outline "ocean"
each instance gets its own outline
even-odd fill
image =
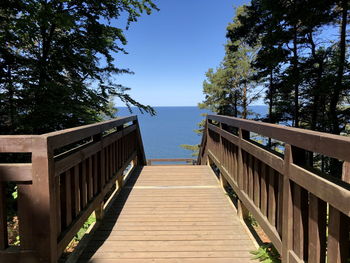
[[[162,158],[192,158],[192,152],[179,146],[182,144],[188,144],[190,145],[199,144],[202,137],[193,131],[198,128],[198,124],[204,117],[200,115],[206,113],[212,113],[207,110],[202,110],[195,106],[191,107],[155,107],[156,112],[156,116],[151,116],[148,114],[141,114],[137,108],[132,108],[132,113],[125,107],[118,108],[117,116],[119,117],[124,116],[137,115],[139,121],[146,157],[147,159]],[[267,112],[267,106],[261,105],[256,106],[251,106],[251,110],[261,115],[265,115]]]

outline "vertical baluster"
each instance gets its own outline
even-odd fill
[[[79,165],[76,165],[72,170],[72,180],[71,184],[73,196],[72,195],[73,201],[72,200],[73,213],[74,217],[77,217],[80,211],[81,211],[80,206],[80,178]]]
[[[254,174],[253,176],[254,170],[254,159],[255,159],[252,155],[248,153],[249,162],[248,167],[248,194],[251,200],[253,200],[254,184]]]
[[[326,226],[327,208],[327,204],[323,201],[314,195],[310,193],[309,196],[309,233],[308,256],[308,263],[325,263],[326,251]]]
[[[276,204],[275,185],[275,170],[269,167],[268,168],[268,174],[269,178],[268,183],[268,219],[270,223],[274,226],[275,226],[276,220]]]
[[[110,173],[109,178],[112,178],[114,174],[113,165],[113,153],[112,144],[110,144],[108,148],[109,150],[109,169]]]
[[[105,183],[105,174],[104,157],[104,151],[102,148],[101,150],[98,154],[98,159],[99,175],[98,173],[99,181],[99,192],[101,192],[104,187]]]
[[[64,173],[65,178],[65,207],[66,213],[65,211],[66,217],[66,226],[68,226],[72,221],[72,200],[71,185],[72,175],[70,170],[69,170]]]
[[[30,184],[21,184],[17,185],[18,197],[17,205],[18,211],[19,229],[20,243],[21,249],[26,250],[33,249],[33,228],[32,230],[33,216],[32,212],[33,210],[32,206],[33,204],[29,201],[33,198],[32,185]],[[1,192],[0,195],[1,197]]]
[[[293,225],[294,232],[293,237],[294,235],[294,240],[293,249],[298,257],[302,259],[303,251],[304,228],[303,224],[302,215],[302,200],[301,187],[296,184],[294,184],[293,189],[293,217],[294,227]]]
[[[66,220],[66,178],[65,173],[62,173],[60,176],[60,184],[59,188],[60,192],[60,210],[61,228],[61,232],[65,232],[63,231],[65,230],[67,225]]]
[[[110,155],[109,154],[108,147],[107,145],[104,149],[104,159],[105,175],[105,182],[108,183],[110,174],[109,167],[109,159]]]
[[[276,172],[276,175],[278,179],[278,183],[275,193],[276,191],[277,199],[277,213],[276,217],[277,221],[276,226],[278,232],[282,237],[282,230],[283,204],[283,177],[280,173]]]
[[[104,149],[104,159],[105,175],[105,181],[107,184],[110,175],[109,166],[109,154],[108,147],[107,145]]]
[[[120,164],[119,159],[119,140],[117,140],[116,143],[116,158],[115,156],[116,160],[116,170],[118,173]]]
[[[235,178],[234,169],[234,144],[230,142],[229,144],[230,148],[230,174],[233,181],[237,184],[237,182]]]
[[[260,161],[256,158],[254,158],[254,202],[258,209],[260,206],[260,170]]]
[[[97,194],[98,190],[98,154],[96,154],[92,156],[93,166],[93,192],[94,196]]]
[[[81,166],[80,171],[80,193],[81,207],[82,211],[85,207],[87,203],[87,191],[86,176],[87,172],[86,171],[86,161],[84,161],[79,165]]]
[[[235,166],[234,168],[235,178],[238,185],[239,177],[240,177],[239,172],[240,172],[239,169],[239,164],[238,151],[239,151],[237,146],[234,147],[235,151],[234,166]]]
[[[263,162],[261,165],[261,202],[261,211],[264,216],[267,216],[267,179],[266,175],[268,174],[267,171],[268,171],[267,164],[266,166]]]
[[[244,166],[243,174],[244,186],[244,190],[247,195],[249,194],[249,171],[248,167],[249,163],[248,156],[247,152],[243,151],[243,168]]]
[[[116,171],[116,146],[115,148],[116,144],[114,141],[112,144],[112,167],[113,175],[115,175]]]
[[[92,158],[91,156],[87,159],[86,163],[87,167],[87,197],[89,202],[92,199],[93,195],[93,171],[92,162]]]
[[[58,176],[55,176],[54,184],[56,185],[54,187],[55,191],[56,209],[57,220],[56,223],[56,227],[57,235],[59,235],[60,234],[62,229],[62,224],[61,205],[61,191],[60,176],[56,175]]]

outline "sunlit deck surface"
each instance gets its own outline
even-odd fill
[[[252,262],[252,255],[248,252],[256,249],[250,236],[238,217],[234,207],[222,188],[213,172],[208,166],[176,165],[172,166],[148,166],[136,168],[126,186],[112,204],[100,225],[85,248],[78,261],[79,263],[88,262],[94,263],[127,262],[192,262],[235,263]]]

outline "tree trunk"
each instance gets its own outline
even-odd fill
[[[311,115],[311,122],[310,126],[311,130],[317,130],[318,119],[318,115],[320,102],[320,96],[322,79],[323,67],[323,59],[322,57],[318,57],[316,53],[316,46],[314,42],[312,37],[312,33],[310,33],[309,42],[310,40],[312,56],[315,60],[315,61],[319,63],[319,67],[317,70],[317,77],[315,85],[315,87],[311,87],[313,96]]]
[[[7,67],[7,74],[8,92],[9,110],[9,132],[10,134],[14,134],[15,125],[14,124],[15,114],[14,95],[14,89],[12,79],[12,74],[11,67],[9,64]]]
[[[342,19],[341,17],[340,31],[339,54],[338,69],[335,87],[334,86],[334,91],[331,98],[330,106],[330,110],[331,132],[334,134],[340,134],[340,125],[337,112],[337,106],[339,102],[341,94],[343,87],[343,83],[344,70],[346,50],[346,30],[347,26],[348,6],[348,1],[346,0],[341,1],[342,14],[341,12]]]
[[[294,91],[294,125],[295,127],[299,127],[299,78],[298,59],[298,55],[297,36],[297,27],[295,24],[294,28],[293,47],[293,57],[292,61],[293,65]]]
[[[247,83],[244,83],[243,87],[243,91],[242,106],[242,117],[243,119],[247,119],[248,111],[247,106],[248,108],[247,97]]]
[[[269,89],[268,100],[269,98],[268,105],[269,106],[268,113],[268,121],[269,123],[273,123],[272,115],[273,105],[273,97],[274,93],[273,80],[273,68],[271,68],[270,72],[269,85]],[[271,148],[272,146],[272,140],[269,136],[268,141],[268,147]]]

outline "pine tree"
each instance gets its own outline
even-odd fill
[[[230,39],[225,46],[225,56],[220,66],[214,71],[213,69],[209,69],[206,75],[207,79],[203,85],[203,92],[205,95],[205,100],[199,104],[199,108],[205,108],[217,113],[237,117],[247,118],[252,114],[248,106],[259,98],[260,93],[257,89],[257,84],[253,78],[255,71],[251,63],[255,60],[256,53],[259,47],[258,45],[252,46],[248,45],[245,41],[239,40],[231,41]],[[227,30],[230,31],[240,26],[240,22],[236,19],[246,12],[246,7],[243,6],[236,9],[236,17],[233,22],[229,24]]]
[[[133,100],[127,93],[128,89],[116,83],[115,78],[118,74],[133,73],[127,69],[121,69],[117,67],[114,60],[115,54],[125,53],[123,47],[127,42],[122,29],[115,26],[113,20],[127,14],[126,28],[144,12],[149,14],[157,7],[149,0],[140,1],[106,0],[97,1],[85,0],[42,0],[36,1],[14,0],[4,0],[0,5],[0,102],[0,127],[1,133],[33,133],[37,134],[93,122],[100,120],[101,113],[111,116],[108,105],[110,96],[117,96],[127,103],[135,105],[148,112],[153,113],[152,109]]]

